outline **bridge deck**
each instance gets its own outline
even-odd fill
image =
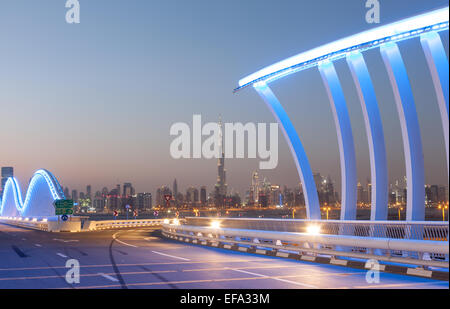
[[[65,264],[67,260],[73,258],[79,260],[81,268],[81,282],[72,287],[85,288],[187,288],[255,289],[354,288],[407,288],[448,289],[448,282],[415,277],[384,273],[380,274],[380,284],[367,284],[365,278],[366,274],[364,270],[353,269],[332,265],[324,265],[249,254],[186,244],[164,240],[154,235],[152,229],[109,231],[73,234],[54,234],[4,225],[0,226],[0,288],[72,288],[64,279],[67,270]]]

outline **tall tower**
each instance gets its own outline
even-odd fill
[[[215,187],[216,191],[216,203],[217,203],[219,199],[223,200],[227,194],[226,173],[225,167],[224,165],[225,161],[225,157],[223,137],[223,126],[222,121],[220,116],[219,118],[219,142],[220,156],[218,159],[218,173],[217,182]]]
[[[257,171],[255,171],[252,175],[252,182],[251,189],[253,193],[253,201],[255,205],[257,205],[259,201],[259,176]]]
[[[86,190],[86,192],[87,198],[91,198],[92,191],[91,190],[91,185],[87,185]]]
[[[173,186],[173,198],[176,199],[178,194],[178,190],[177,181],[178,180],[174,179]]]

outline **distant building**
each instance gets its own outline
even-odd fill
[[[68,199],[70,198],[69,192],[69,188],[67,187],[65,187],[64,192],[65,197]]]
[[[2,167],[1,170],[1,174],[2,180],[1,178],[2,191],[3,191],[7,181],[9,177],[14,177],[14,168],[12,167]]]
[[[106,210],[106,195],[103,195],[102,192],[98,191],[97,191],[92,202],[92,206],[95,208],[96,212],[102,212]]]
[[[108,211],[110,211],[119,210],[121,206],[120,195],[118,189],[119,188],[117,188],[110,191],[106,198],[106,207]],[[119,187],[120,189],[120,185],[118,185]]]
[[[78,202],[78,191],[76,190],[72,190],[72,192],[71,197],[74,202]]]
[[[86,190],[86,198],[89,198],[89,200],[92,196],[92,191],[91,193],[92,188],[91,190],[91,185],[87,185]]]
[[[138,193],[135,198],[134,208],[141,212],[148,211],[152,208],[152,194],[150,193]]]
[[[172,192],[169,187],[165,186],[161,186],[163,187],[157,189],[156,196],[156,204],[159,206],[166,206],[165,194],[166,195],[172,195]]]
[[[446,202],[448,200],[447,197],[446,187],[444,186],[439,186],[438,191],[438,201],[441,202]]]
[[[123,188],[123,194],[121,194],[125,197],[129,197],[134,195],[135,193],[135,191],[131,183],[124,183]]]
[[[202,186],[200,189],[200,202],[202,206],[206,206],[207,202],[207,191],[206,186]]]
[[[198,189],[197,189],[194,187],[190,187],[187,189],[185,202],[192,206],[199,202],[199,194]]]
[[[177,181],[178,180],[174,179],[173,186],[173,195],[175,200],[177,200],[178,192],[178,188]]]

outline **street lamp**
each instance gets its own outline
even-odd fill
[[[445,205],[440,205],[439,203],[438,209],[442,209],[442,213],[443,221],[445,221],[445,210],[448,209],[448,206],[444,204]]]
[[[332,209],[329,207],[324,207],[323,210],[326,211],[326,219],[329,220],[329,211]]]
[[[400,222],[401,218],[401,211],[403,211],[403,207],[398,207],[398,219]]]

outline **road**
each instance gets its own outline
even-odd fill
[[[104,288],[191,289],[268,289],[363,288],[391,288],[448,289],[448,282],[393,274],[381,273],[379,284],[367,284],[365,271],[332,265],[328,265],[236,252],[223,249],[204,247],[167,240],[157,237],[158,233],[151,229],[104,231],[84,233],[48,233],[0,224],[0,288],[80,288],[95,289]],[[80,284],[70,284],[66,282],[66,260],[75,259],[80,262]]]

